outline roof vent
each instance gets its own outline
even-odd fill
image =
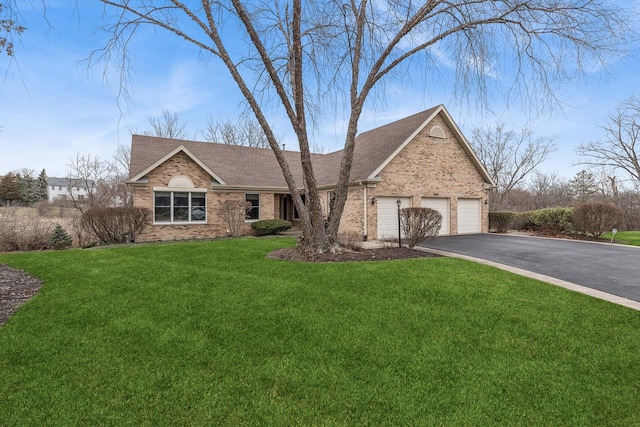
[[[193,183],[188,177],[184,176],[174,176],[170,181],[168,186],[172,188],[194,188],[194,184]]]
[[[435,126],[431,129],[430,134],[430,136],[436,138],[444,139],[445,137],[444,131],[439,126]]]

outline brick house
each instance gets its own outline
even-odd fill
[[[439,210],[443,217],[442,235],[488,232],[487,194],[495,185],[444,106],[441,105],[361,134],[357,137],[348,196],[339,232],[354,232],[369,240],[397,236],[397,201],[401,201],[401,207],[428,207]],[[226,200],[246,200],[254,206],[247,216],[244,232],[251,233],[250,223],[257,220],[279,218],[296,222],[297,216],[287,187],[273,152],[268,149],[132,135],[132,142],[129,184],[134,186],[134,206],[149,208],[154,214],[153,222],[138,237],[138,241],[184,239],[226,236],[228,227],[216,212],[219,202]],[[337,180],[342,150],[327,154],[313,154],[314,169],[327,215]],[[302,183],[299,151],[284,151],[296,181]]]

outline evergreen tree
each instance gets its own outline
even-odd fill
[[[17,176],[11,172],[8,172],[0,181],[0,199],[4,201],[9,207],[13,202],[21,200],[20,189],[19,181]]]
[[[27,206],[31,206],[38,202],[42,201],[46,196],[47,183],[46,180],[46,174],[41,173],[39,177],[36,177],[36,170],[24,168],[14,172],[18,178],[20,189],[20,200],[23,205]],[[43,199],[41,187],[42,185],[45,193],[44,197]],[[42,184],[40,181],[41,177],[43,179]]]
[[[28,206],[32,205],[35,201],[35,181],[32,175],[26,172],[21,174],[19,173],[15,175],[19,178],[18,179],[20,191],[20,200],[22,204]]]
[[[45,169],[43,168],[37,180],[36,185],[36,202],[48,201],[48,178]]]
[[[577,174],[574,178],[569,181],[570,190],[573,197],[581,203],[585,203],[598,193],[598,186],[593,174],[585,170],[583,170]]]
[[[67,232],[60,224],[56,224],[56,225],[52,233],[50,241],[51,245],[54,249],[63,249],[67,248],[71,246],[73,242],[72,238]]]

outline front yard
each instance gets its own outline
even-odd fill
[[[91,250],[4,254],[0,260],[45,280],[41,291],[0,328],[0,426],[9,425],[230,425],[594,425],[639,425],[640,390],[640,313],[632,310],[475,263],[446,258],[367,262],[311,264],[267,259],[265,255],[277,248],[295,244],[293,239],[244,239],[209,242],[162,244]]]
[[[620,243],[636,246],[640,246],[640,231],[618,231],[615,235],[614,240]],[[613,237],[612,233],[607,233],[602,236],[602,238],[610,241]]]

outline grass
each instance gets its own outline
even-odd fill
[[[640,246],[640,231],[618,231],[614,237],[615,241],[630,245]],[[602,236],[602,238],[611,241],[612,237],[612,233],[607,233]]]
[[[137,246],[107,249],[11,254],[0,255],[0,261],[30,272],[46,281],[40,293],[0,328],[0,426],[43,425],[159,426],[172,425],[284,426],[289,425],[594,425],[640,425],[640,313],[632,310],[478,264],[445,258],[359,263],[305,264],[264,258],[274,248],[295,244],[294,240],[269,238]]]

